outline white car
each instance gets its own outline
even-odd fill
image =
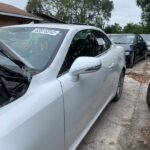
[[[125,71],[125,56],[123,48],[122,48],[111,43],[111,42],[104,32],[95,27],[80,25],[46,24],[31,24],[27,25],[6,27],[0,29],[0,115],[0,150],[75,150],[83,138],[107,105],[113,100],[118,101],[122,94]]]

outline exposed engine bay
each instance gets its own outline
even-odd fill
[[[13,101],[14,101],[20,97],[24,95],[27,90],[29,85],[29,80],[23,75],[19,73],[18,73],[6,68],[7,67],[0,66],[0,107],[1,107],[7,104],[12,102]]]

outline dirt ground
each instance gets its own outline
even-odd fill
[[[116,103],[112,103],[108,105],[108,106],[100,116],[97,121],[79,146],[78,150],[135,150],[150,150],[150,111],[146,104],[146,95],[148,84],[150,80],[150,57],[145,61],[143,61],[135,65],[133,69],[128,69],[125,79],[124,90],[123,95],[120,101]]]

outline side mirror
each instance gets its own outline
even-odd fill
[[[98,58],[90,57],[80,57],[76,59],[73,64],[69,72],[69,73],[71,76],[74,82],[75,82],[79,79],[79,75],[81,74],[85,74],[94,72],[98,71],[101,67],[101,62]]]

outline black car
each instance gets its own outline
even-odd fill
[[[149,85],[147,93],[147,97],[146,98],[148,106],[150,107],[150,85]]]
[[[141,34],[141,35],[145,41],[147,45],[147,50],[148,48],[147,54],[150,55],[150,34]]]
[[[142,37],[141,35],[131,34],[112,34],[108,36],[110,37],[110,38],[112,42],[113,42],[123,47],[124,47],[125,51],[127,67],[131,67],[132,68],[135,63],[140,60],[145,59],[146,59],[147,55],[147,47],[146,43]]]

